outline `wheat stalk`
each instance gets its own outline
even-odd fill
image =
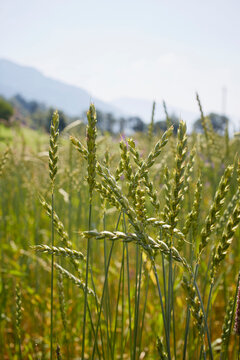
[[[49,175],[51,180],[52,202],[51,226],[51,244],[54,248],[54,192],[55,180],[57,172],[58,166],[57,168],[58,157],[57,153],[58,149],[58,145],[57,142],[59,134],[58,128],[59,126],[59,116],[57,110],[53,114],[50,129],[50,136],[49,159]],[[54,254],[52,254],[51,265],[51,315],[50,338],[50,359],[53,360],[53,297],[54,275]]]

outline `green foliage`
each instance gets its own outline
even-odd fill
[[[215,113],[210,113],[207,117],[211,123],[214,131],[219,134],[222,135],[226,134],[225,133],[226,128],[229,121],[229,120],[226,116],[217,114]],[[194,122],[194,130],[198,132],[203,132],[203,131],[202,118],[198,119]]]
[[[12,116],[13,116],[14,112],[13,106],[7,101],[4,98],[0,97],[0,121],[1,119],[4,120],[9,121]]]

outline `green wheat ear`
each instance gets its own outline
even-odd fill
[[[220,213],[225,201],[229,187],[230,178],[231,178],[233,171],[233,166],[228,166],[225,170],[225,171],[221,179],[212,204],[209,213],[206,218],[205,223],[201,232],[201,240],[199,246],[198,262],[199,260],[200,262],[200,257],[203,250],[204,250],[208,243],[210,239],[210,237],[212,233],[215,228],[218,218],[219,220]]]
[[[133,179],[133,170],[130,161],[130,157],[129,152],[126,144],[122,139],[120,143],[121,157],[121,165],[119,164],[121,167],[122,165],[123,170],[125,173],[126,177],[130,184]],[[120,170],[120,167],[119,168]]]
[[[186,293],[187,297],[186,299],[193,317],[195,326],[198,331],[199,335],[203,344],[204,341],[204,316],[202,311],[200,302],[195,288],[192,283],[192,278],[189,282],[185,276],[183,276],[182,286],[184,289]]]
[[[209,136],[207,124],[206,117],[204,116],[203,109],[201,103],[200,98],[198,93],[196,93],[196,98],[199,108],[201,117],[201,121],[202,127],[203,128],[206,139],[208,141]]]
[[[10,150],[8,147],[3,154],[3,155],[0,161],[0,177],[2,176],[6,165]]]
[[[154,119],[155,111],[156,103],[157,102],[153,101],[152,110],[151,120],[148,131],[149,142],[151,142],[153,136],[154,124]]]
[[[147,211],[145,205],[145,191],[141,188],[140,184],[139,184],[136,191],[136,205],[135,203],[137,217],[138,219],[144,227],[145,222],[146,224]]]
[[[217,244],[216,248],[214,250],[214,254],[212,260],[211,269],[210,274],[211,272],[211,280],[213,284],[214,280],[217,270],[220,264],[225,258],[227,251],[231,244],[235,233],[239,224],[240,220],[240,207],[239,203],[238,203],[235,208],[225,227],[224,231],[220,240]]]
[[[223,214],[219,220],[217,225],[216,227],[216,231],[218,235],[219,235],[221,231],[224,227],[231,215],[237,203],[239,202],[240,198],[240,192],[238,188],[235,194],[234,194],[232,198],[229,202],[227,207],[224,211]]]
[[[227,307],[223,325],[222,330],[221,341],[222,339],[221,348],[221,352],[224,353],[225,353],[227,347],[229,336],[230,338],[231,330],[231,324],[232,326],[231,319],[233,314],[234,308],[234,299],[232,296],[229,300]]]
[[[49,174],[51,181],[52,204],[51,207],[51,246],[54,247],[54,190],[55,180],[57,172],[57,168],[58,156],[57,154],[58,150],[58,146],[57,142],[59,134],[59,116],[57,111],[55,111],[52,117],[50,129],[50,135],[49,158]],[[50,336],[50,359],[53,360],[53,294],[54,272],[54,254],[52,254],[51,265],[51,307]]]
[[[171,225],[173,229],[176,225],[178,220],[177,217],[180,210],[180,203],[184,196],[183,190],[184,188],[184,174],[185,162],[187,151],[187,144],[186,125],[187,124],[180,120],[178,131],[178,135],[177,150],[175,160],[176,165],[174,171],[174,185],[172,191],[171,204],[171,208],[169,216],[170,225]]]
[[[213,254],[210,273],[211,275],[211,280],[213,284],[214,280],[217,270],[220,264],[225,258],[227,251],[231,244],[235,233],[237,229],[240,222],[240,204],[238,200],[237,203],[232,213],[228,219],[226,224],[222,235],[216,245],[214,249]],[[240,163],[238,163],[238,167],[237,171],[238,177],[237,176],[238,184],[238,188],[240,185]]]
[[[88,158],[88,152],[87,150],[81,142],[76,138],[72,136],[70,136],[70,140],[74,146],[83,156],[86,161]]]
[[[21,290],[19,284],[17,284],[16,287],[15,292],[16,310],[16,326],[17,336],[19,347],[19,358],[20,360],[22,359],[21,342],[21,330],[22,312],[22,297]]]
[[[199,215],[200,205],[201,200],[202,186],[201,177],[199,177],[194,193],[194,199],[192,207],[192,209],[188,215],[187,215],[183,230],[184,231],[182,231],[184,235],[187,235],[191,227],[195,230],[197,225],[197,220]]]
[[[166,117],[166,121],[167,127],[170,127],[171,125],[171,120],[168,113],[166,102],[163,100],[163,104],[164,112]]]
[[[21,337],[21,329],[22,311],[22,297],[20,287],[18,283],[16,286],[16,298],[15,296],[16,302],[16,324],[17,336],[19,340]]]
[[[72,243],[69,238],[69,236],[63,224],[60,220],[58,216],[54,210],[52,213],[52,206],[47,203],[43,198],[40,198],[40,201],[47,215],[52,219],[54,227],[58,234],[64,246],[64,248],[68,248],[72,251]],[[70,259],[74,267],[78,274],[78,276],[81,276],[80,266],[79,262],[76,258],[72,257],[70,257]]]
[[[236,334],[236,335],[240,337],[240,286],[239,281],[238,279],[238,284],[237,297],[237,301],[235,317],[234,330]]]
[[[95,179],[96,175],[96,142],[97,132],[96,125],[97,121],[96,112],[95,108],[93,104],[91,104],[87,113],[87,116],[88,122],[86,134],[87,138],[87,147],[88,151],[87,155],[88,165],[88,174],[87,179],[89,186],[90,201],[92,198],[92,194],[96,183]]]
[[[57,142],[59,134],[59,129],[58,131],[59,123],[59,116],[57,110],[53,113],[50,129],[50,138],[49,157],[49,174],[52,184],[52,189],[54,186],[55,178],[57,173],[57,169],[58,155],[57,157],[58,146]]]
[[[59,247],[44,245],[37,245],[33,246],[33,248],[36,252],[41,253],[46,253],[51,254],[62,257],[68,257],[73,259],[84,260],[85,260],[85,257],[82,252],[74,250],[67,248]]]

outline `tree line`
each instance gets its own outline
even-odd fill
[[[14,122],[17,122],[35,129],[41,129],[47,132],[49,132],[52,114],[54,109],[36,101],[28,101],[18,94],[9,100],[7,100],[0,96],[0,121],[8,125]],[[98,126],[99,129],[104,132],[106,131],[113,134],[117,133],[146,132],[149,125],[147,125],[139,116],[121,117],[116,117],[111,113],[107,113],[97,110]],[[208,118],[212,125],[214,131],[219,134],[223,135],[230,120],[226,116],[214,113],[209,113]],[[174,113],[166,119],[164,119],[155,121],[153,125],[153,132],[155,133],[168,130],[166,129],[171,123],[174,127],[174,131],[176,134],[179,124],[179,120]],[[73,121],[78,119],[78,117],[70,117],[63,111],[59,110],[59,129],[61,131],[69,124]],[[194,121],[193,130],[197,132],[201,132],[203,131],[201,118]],[[79,117],[82,118],[85,123],[86,120],[86,113]]]

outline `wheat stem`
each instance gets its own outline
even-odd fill
[[[116,303],[115,316],[115,322],[113,338],[113,342],[112,346],[113,350],[112,351],[112,356],[114,360],[115,355],[116,337],[117,333],[118,315],[118,310],[120,297],[121,287],[122,276],[124,260],[124,257],[122,257],[120,272],[120,274],[118,286],[117,299]]]
[[[167,326],[166,317],[165,315],[163,303],[161,290],[159,280],[155,263],[153,261],[153,269],[155,277],[157,284],[158,293],[160,301],[161,308],[163,320],[164,326],[165,335],[166,339],[167,351],[168,356],[168,360],[171,360],[170,344],[170,340],[168,334],[168,330]]]
[[[86,323],[87,307],[87,296],[88,290],[87,292],[88,284],[88,278],[89,268],[90,250],[90,245],[91,239],[87,239],[87,249],[86,266],[85,285],[84,305],[84,315],[83,319],[82,342],[82,360],[84,360],[85,342]],[[89,232],[91,229],[91,223],[92,207],[91,198],[90,196],[89,209],[89,221],[88,226]]]
[[[110,252],[109,251],[108,261],[106,265],[105,276],[103,287],[103,289],[100,304],[100,308],[98,312],[98,317],[96,330],[95,334],[93,350],[92,355],[92,359],[94,359],[95,353],[95,348],[97,343],[98,329],[100,323],[101,315],[103,304],[105,294],[106,288],[107,290],[108,279],[108,275],[109,271],[110,263],[112,256],[114,245],[114,241],[111,245]],[[121,216],[121,211],[120,213],[117,222],[116,227],[116,231],[118,228]]]

